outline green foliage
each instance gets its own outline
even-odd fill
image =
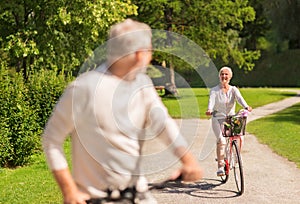
[[[23,77],[20,73],[13,73],[8,71],[6,66],[3,62],[1,65],[0,80],[0,101],[1,105],[0,110],[0,167],[13,167],[27,165],[32,155],[40,152],[40,137],[46,121],[48,118],[54,106],[66,85],[72,78],[63,76],[64,74],[57,75],[56,71],[48,70],[42,70],[38,72],[31,73],[30,77],[25,81]]]
[[[136,7],[128,1],[100,0],[93,1],[77,0],[63,0],[55,1],[39,0],[35,1],[27,0],[2,0],[0,4],[0,56],[2,60],[0,78],[0,100],[1,104],[0,111],[0,166],[13,167],[27,164],[30,160],[31,155],[40,150],[39,136],[58,98],[71,78],[64,75],[75,74],[79,66],[98,44],[106,39],[108,29],[110,25],[123,19],[128,15],[136,15]]]
[[[243,49],[242,40],[239,35],[243,28],[245,23],[253,21],[255,18],[255,10],[249,5],[247,0],[228,1],[226,0],[214,0],[210,1],[194,0],[185,1],[179,0],[173,1],[163,0],[149,1],[145,0],[143,1],[133,1],[139,8],[139,14],[136,18],[150,24],[152,28],[158,29],[162,29],[175,32],[186,36],[195,42],[213,59],[221,58],[224,63],[232,62],[236,64],[241,68],[248,70],[252,70],[254,65],[254,60],[258,59],[260,55],[259,51]],[[172,43],[170,39],[165,44]]]
[[[44,127],[46,122],[50,116],[51,113],[57,101],[61,95],[64,89],[67,85],[73,78],[70,76],[66,77],[64,73],[59,74],[54,70],[39,70],[41,71],[36,71],[30,74],[30,76],[26,84],[28,88],[28,92],[27,96],[26,96],[30,106],[34,109],[38,116],[37,122],[38,122],[40,127]]]
[[[5,69],[5,67],[2,63],[1,67],[0,80],[0,101],[1,105],[0,110],[0,159],[0,166],[12,167],[24,165],[29,162],[30,157],[39,147],[39,137],[41,130],[37,121],[37,115],[34,109],[31,108],[27,99],[28,89],[24,83],[23,78],[20,74],[10,74]]]
[[[299,61],[298,59],[300,54],[300,49],[294,49],[292,50],[288,50],[284,52],[278,53],[265,53],[261,59],[256,63],[256,66],[252,72],[246,73],[238,69],[233,68],[234,75],[232,81],[232,83],[239,86],[248,87],[300,87],[300,83],[299,76],[300,76]]]
[[[8,62],[10,66],[17,68],[17,71],[23,70],[25,77],[27,77],[27,72],[30,67],[37,68],[43,67],[44,68],[62,70],[75,70],[94,49],[97,45],[105,40],[107,35],[107,31],[110,25],[123,19],[128,15],[136,15],[136,6],[132,5],[129,1],[120,1],[110,0],[106,1],[100,0],[93,1],[77,0],[61,0],[57,1],[39,0],[35,1],[27,0],[4,0],[0,2],[0,37],[3,41],[3,49],[9,56]]]
[[[265,50],[265,49],[261,44],[263,40],[264,42],[267,33],[270,29],[270,22],[267,18],[263,3],[266,1],[264,0],[249,0],[249,4],[254,8],[256,13],[255,16],[255,20],[250,22],[245,22],[244,27],[241,32],[240,35],[242,37],[246,47],[252,50],[261,49]]]
[[[289,49],[300,49],[300,29],[298,25],[300,20],[299,12],[300,6],[300,0],[294,0],[285,1],[275,0],[272,1],[268,0],[264,0],[263,5],[265,9],[265,14],[271,23],[271,29],[267,36],[266,36],[268,40],[270,40],[273,46],[273,49],[269,51],[278,52],[285,51],[284,47],[287,47]],[[285,43],[286,40],[287,46],[281,43]]]
[[[146,72],[149,77],[154,78],[159,78],[163,76],[163,73],[159,72],[161,71],[155,67],[156,66],[151,65],[147,68],[147,72]]]

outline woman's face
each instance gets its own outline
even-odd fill
[[[229,70],[225,69],[221,71],[220,74],[219,79],[220,77],[220,82],[223,84],[229,84],[231,78],[231,74]]]

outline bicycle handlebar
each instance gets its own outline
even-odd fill
[[[237,113],[232,115],[228,115],[222,112],[214,111],[210,114],[215,117],[217,115],[215,114],[220,114],[221,116],[228,117],[238,116],[240,115],[242,117],[247,117],[250,112],[247,108],[243,109],[240,109]]]
[[[136,203],[136,200],[138,192],[137,192],[136,188],[132,187],[134,188],[128,188],[124,190],[117,190],[119,193],[119,197],[114,198],[112,195],[112,191],[109,190],[107,191],[108,195],[107,197],[101,198],[94,198],[87,200],[86,201],[87,204],[100,204],[104,202],[119,201],[124,201],[126,200],[132,202],[133,204]],[[155,184],[150,187],[149,188],[150,191],[154,189],[160,189],[165,188],[165,185],[170,182],[175,182],[182,181],[182,175],[181,175],[175,179],[168,179],[164,181],[157,184]]]

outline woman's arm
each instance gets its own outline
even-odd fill
[[[234,88],[235,96],[236,101],[245,109],[249,110],[247,111],[252,111],[252,109],[247,103],[241,94],[238,88],[236,87],[232,87]]]
[[[214,107],[215,103],[216,93],[216,91],[210,90],[209,95],[208,106],[207,110],[208,110],[212,111]]]

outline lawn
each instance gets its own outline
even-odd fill
[[[174,118],[202,118],[206,117],[204,112],[207,110],[209,90],[202,88],[195,88],[191,89],[179,89],[179,93],[180,97],[178,99],[174,98],[162,98],[163,103],[165,104],[169,111],[169,114]],[[266,104],[277,101],[282,100],[283,98],[295,95],[296,93],[281,89],[267,88],[241,88],[240,91],[249,105],[253,107],[253,108],[265,105]],[[240,109],[241,107],[237,105],[237,109]]]
[[[247,131],[256,136],[260,142],[267,145],[276,153],[286,158],[291,161],[296,163],[297,167],[300,168],[300,106],[300,102],[298,104],[279,112],[257,120],[250,122],[247,126]]]
[[[32,164],[25,167],[13,169],[0,169],[0,204],[9,203],[20,203],[24,204],[41,203],[61,203],[61,196],[59,190],[52,177],[47,166],[43,155],[37,155],[33,157]],[[300,148],[300,129],[299,124],[300,118],[300,104],[297,105],[275,114],[265,118],[250,122],[246,130],[257,135],[260,141],[269,145],[279,154],[285,156],[290,160],[296,162],[299,168]],[[206,109],[208,97],[208,89],[179,89],[180,95],[181,96],[178,100],[170,98],[163,98],[162,100],[168,108],[172,117],[183,117],[187,118],[196,117],[203,117]],[[241,91],[244,97],[253,108],[294,95],[292,92],[281,91],[280,89],[256,88],[242,88]],[[65,144],[66,155],[69,155],[70,147],[70,143],[68,140]]]
[[[26,204],[35,203],[33,204],[42,203],[61,203],[61,198],[59,190],[52,177],[45,163],[44,157],[40,155],[40,156],[35,157],[35,163],[29,166],[15,169],[1,169],[0,172],[0,204],[8,204],[12,203],[21,204]]]
[[[28,166],[14,169],[0,169],[0,204],[9,204],[13,203],[18,204],[57,204],[62,203],[61,195],[59,189],[54,180],[46,164],[44,154],[40,155],[35,155],[32,160],[32,164]],[[70,161],[70,143],[69,138],[65,143],[65,151],[69,161]]]

